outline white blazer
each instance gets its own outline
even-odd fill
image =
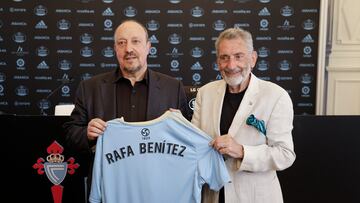
[[[276,172],[278,170],[283,170],[291,166],[295,159],[292,136],[293,120],[293,108],[291,99],[287,92],[282,88],[274,83],[262,80],[251,74],[250,82],[228,132],[236,141],[244,146],[244,156],[243,160],[231,158],[227,159],[226,163],[232,182],[225,185],[225,199],[226,203],[279,203],[283,202],[280,184]],[[223,80],[219,80],[207,84],[200,88],[197,94],[194,112],[191,122],[213,137],[220,136],[220,120],[224,96],[226,91],[226,82]],[[256,118],[265,122],[267,132],[266,136],[261,133],[254,127],[246,124],[246,120],[252,113]],[[202,202],[209,203],[214,202],[218,202],[218,192],[213,191],[205,187],[203,191]]]

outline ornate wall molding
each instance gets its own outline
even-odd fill
[[[333,22],[331,33],[331,47],[329,57],[329,62],[326,68],[328,78],[327,85],[327,91],[326,114],[331,115],[360,115],[360,13],[357,8],[360,8],[360,1],[356,0],[332,0],[334,7],[329,15],[333,17]]]
[[[360,6],[360,1],[356,0],[341,0],[335,2],[338,4],[337,11],[339,14],[338,16],[337,43],[345,45],[347,44],[354,45],[360,45],[360,14],[359,10]],[[360,51],[360,46],[359,49]]]

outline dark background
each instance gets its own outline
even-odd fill
[[[221,79],[215,63],[214,41],[222,30],[231,27],[241,27],[252,32],[255,49],[259,54],[258,63],[253,72],[262,79],[273,81],[287,90],[293,100],[295,114],[315,114],[317,59],[320,0],[306,1],[270,0],[197,0],[193,1],[181,0],[143,0],[139,1],[123,0],[89,0],[35,1],[16,0],[12,1],[2,1],[0,5],[0,111],[22,115],[39,115],[42,107],[48,115],[53,114],[55,105],[73,102],[75,91],[80,81],[117,67],[117,63],[113,49],[113,34],[118,24],[125,19],[135,19],[146,25],[149,31],[149,36],[158,39],[152,42],[153,48],[148,60],[150,68],[177,78],[183,82],[189,92],[211,81]],[[193,50],[201,52],[198,56],[193,54]],[[303,41],[310,36],[311,40]],[[53,91],[59,86],[58,92]]]
[[[360,141],[359,130],[360,116],[295,116],[293,134],[295,150],[297,156],[293,165],[289,168],[278,173],[284,197],[284,203],[317,203],[322,202],[335,203],[339,202],[354,203],[360,202],[359,192],[360,188],[360,149],[358,145]],[[0,120],[0,125],[2,129],[6,128],[8,133],[1,133],[6,141],[2,143],[1,152],[4,158],[2,164],[5,180],[3,198],[8,199],[12,202],[52,202],[50,188],[52,184],[47,178],[45,174],[40,176],[32,166],[40,157],[44,158],[48,155],[46,151],[47,147],[55,140],[62,144],[64,134],[62,125],[69,117],[41,116],[23,116],[1,115]],[[63,183],[64,189],[63,202],[84,202],[85,193],[83,176],[86,176],[86,171],[88,167],[86,157],[70,152],[65,146],[64,155],[66,160],[71,157],[75,158],[76,162],[80,164],[74,175],[67,175]]]
[[[283,191],[284,201],[289,203],[298,202],[316,203],[317,202],[334,202],[353,203],[360,202],[360,197],[359,193],[360,189],[360,149],[357,144],[360,143],[359,128],[360,116],[295,116],[293,135],[295,150],[297,157],[293,166],[283,171],[278,173]]]

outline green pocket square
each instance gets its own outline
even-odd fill
[[[259,120],[252,114],[247,118],[246,123],[248,125],[254,126],[257,130],[258,130],[264,135],[266,136],[266,132],[265,123],[263,120]]]

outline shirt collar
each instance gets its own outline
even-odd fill
[[[120,72],[120,68],[118,68],[116,72],[116,76],[114,82],[115,83],[117,83],[122,80],[128,80],[126,77],[125,79],[121,71]],[[149,72],[150,71],[146,70],[143,80],[137,82],[144,82],[147,86],[149,82]]]

